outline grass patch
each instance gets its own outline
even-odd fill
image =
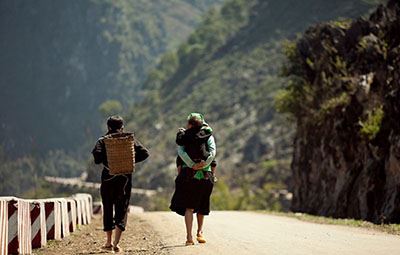
[[[301,213],[286,212],[270,211],[258,211],[262,213],[279,216],[295,218],[302,221],[310,222],[320,224],[337,225],[363,228],[382,232],[396,235],[400,235],[400,224],[380,224],[380,225],[365,221],[361,220],[349,219],[338,219],[327,217],[317,216]]]
[[[369,140],[370,140],[374,139],[380,130],[381,125],[384,115],[383,106],[382,106],[375,108],[371,111],[367,111],[367,118],[365,121],[361,121],[359,122],[361,126],[361,133],[369,138]]]

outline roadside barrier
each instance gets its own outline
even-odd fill
[[[58,198],[30,200],[21,199],[14,197],[0,197],[0,255],[13,254],[32,254],[32,249],[45,246],[47,241],[52,239],[59,240],[70,235],[70,233],[76,231],[78,225],[90,224],[93,213],[93,204],[91,195],[81,193],[75,195],[70,198]]]
[[[61,240],[61,208],[60,204],[57,200],[53,199],[45,199],[43,201],[45,205],[45,212],[46,226],[47,240]]]
[[[59,198],[58,201],[60,202],[61,210],[61,218],[62,234],[62,238],[69,236],[70,236],[69,225],[70,225],[68,211],[67,200],[63,198]]]
[[[46,222],[45,213],[44,202],[37,200],[26,200],[30,202],[31,232],[31,238],[32,248],[38,248],[43,247],[45,246],[47,242],[46,229]]]
[[[80,225],[85,225],[87,224],[86,215],[86,206],[84,205],[85,201],[85,200],[83,197],[74,195],[73,198],[75,201],[77,205],[77,221],[78,229]]]
[[[8,238],[4,238],[8,235],[8,208],[7,201],[1,200],[0,201],[0,237],[3,237],[1,238],[0,239],[0,254],[7,254],[8,250],[7,248],[8,244]]]
[[[1,201],[0,206],[0,218],[0,229],[1,237],[0,235],[1,245],[1,254],[13,254],[17,253],[22,254],[31,254],[32,247],[31,244],[31,233],[30,210],[30,203],[26,201],[20,200],[14,197],[2,197],[0,200]]]
[[[68,198],[67,201],[68,216],[69,222],[69,231],[72,232],[76,231],[77,227],[77,214],[76,201],[72,199]]]
[[[83,224],[83,225],[90,224],[91,222],[91,218],[93,214],[92,212],[93,203],[91,195],[83,193],[78,193],[73,196],[76,202],[80,204],[81,205],[76,207],[81,210],[81,214],[78,213],[78,221],[78,225]],[[80,216],[81,218],[80,220],[79,218]]]

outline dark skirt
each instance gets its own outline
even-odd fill
[[[183,168],[180,174],[176,177],[175,182],[175,191],[171,200],[170,209],[180,215],[184,216],[186,209],[194,209],[194,213],[198,213],[204,215],[209,215],[210,211],[210,198],[213,188],[213,184],[209,178],[205,179],[199,180],[193,178],[194,174],[194,170],[187,168]]]

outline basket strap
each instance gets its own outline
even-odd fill
[[[127,179],[126,180],[124,187],[123,186],[124,195],[126,195],[126,191],[125,190],[129,180],[127,176],[124,174],[116,174],[114,175],[110,178],[103,181],[106,182],[104,181],[109,181],[111,180],[117,176],[123,176]],[[110,171],[110,167],[109,169],[108,167],[104,165],[104,167]]]
[[[124,175],[127,175],[122,173],[120,174],[109,174],[113,176],[112,177],[108,179],[104,180],[105,181],[109,181],[116,177],[117,176],[123,176],[127,178],[128,181],[128,178]],[[110,171],[112,170],[108,167],[104,165],[103,164],[104,168],[105,168]],[[127,184],[126,182],[125,187]]]

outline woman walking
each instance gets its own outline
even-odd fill
[[[177,135],[178,151],[178,175],[175,181],[175,191],[171,201],[170,209],[180,215],[184,216],[187,234],[186,239],[186,245],[194,245],[192,232],[193,220],[193,214],[196,213],[198,226],[196,234],[196,238],[199,243],[207,243],[203,233],[204,216],[210,214],[210,198],[212,191],[214,178],[211,166],[216,154],[216,146],[214,138],[212,134],[212,129],[205,123],[203,115],[196,113],[192,113],[188,117],[187,129],[180,129]]]

